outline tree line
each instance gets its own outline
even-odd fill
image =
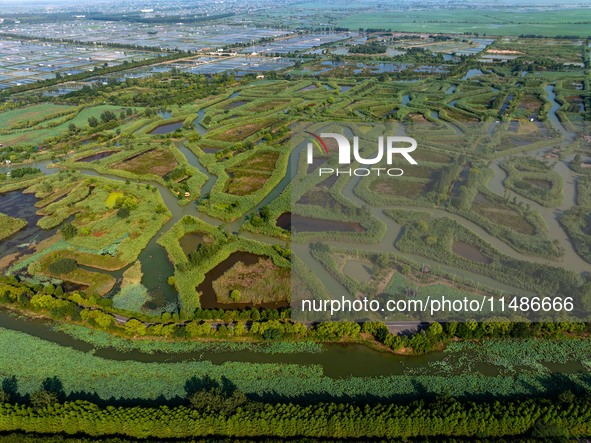
[[[159,317],[150,317],[138,315],[131,317],[124,323],[117,322],[111,312],[130,315],[134,314],[111,309],[111,300],[93,296],[83,296],[80,292],[65,293],[61,287],[48,284],[27,285],[19,282],[13,277],[1,277],[0,282],[0,304],[48,316],[56,320],[65,320],[125,337],[160,337],[179,340],[213,338],[227,340],[237,336],[262,341],[275,340],[294,341],[309,340],[323,342],[339,341],[364,342],[375,345],[382,345],[396,352],[419,354],[440,348],[450,341],[459,339],[466,340],[489,338],[529,338],[534,337],[559,338],[566,334],[573,336],[586,336],[591,330],[591,324],[578,322],[514,322],[504,321],[431,323],[426,328],[408,335],[392,334],[384,322],[357,322],[349,321],[306,323],[291,321],[289,309],[245,309],[241,310],[197,309],[192,319],[187,321],[180,321],[178,314],[166,312]]]
[[[178,406],[101,405],[85,400],[67,400],[60,380],[55,377],[44,380],[38,391],[23,397],[18,394],[18,381],[14,376],[3,380],[0,395],[0,427],[4,432],[13,431],[48,433],[80,434],[94,437],[119,436],[138,438],[245,437],[362,439],[367,440],[379,439],[432,437],[491,438],[581,438],[591,436],[591,398],[587,395],[577,397],[568,390],[554,398],[477,401],[459,400],[443,395],[436,398],[373,404],[361,402],[323,402],[308,404],[267,402],[250,398],[235,387],[229,379],[213,380],[208,377],[188,379],[185,385],[186,396]]]

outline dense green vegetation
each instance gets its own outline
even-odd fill
[[[505,183],[508,188],[542,205],[551,207],[561,203],[563,183],[561,177],[557,174],[551,171],[551,166],[539,160],[528,158],[519,158],[502,163],[502,166],[507,172],[509,176]]]
[[[448,399],[432,402],[418,402],[405,405],[362,405],[321,403],[311,406],[293,404],[275,405],[248,401],[236,393],[218,393],[214,390],[194,393],[209,403],[206,409],[183,406],[172,408],[122,407],[101,408],[93,403],[81,401],[33,408],[20,404],[0,406],[0,418],[3,429],[14,431],[81,433],[92,436],[121,435],[138,438],[155,437],[159,438],[220,436],[293,438],[303,436],[333,438],[412,438],[418,436],[497,437],[510,437],[529,436],[549,438],[575,438],[588,435],[589,411],[588,399],[571,398],[560,402],[524,400],[493,404],[480,402],[463,403]]]
[[[166,249],[168,255],[175,267],[174,284],[179,292],[183,314],[190,316],[200,305],[197,287],[204,279],[207,272],[230,256],[233,252],[244,251],[263,256],[270,256],[276,266],[287,267],[289,254],[281,248],[230,234],[220,228],[216,228],[192,216],[182,218],[159,241]],[[186,256],[178,241],[188,233],[200,233],[210,236],[212,243],[201,243],[199,249]],[[283,297],[283,294],[273,294],[273,297]]]
[[[172,341],[168,340],[144,339],[139,340],[115,335],[111,333],[72,324],[60,324],[55,326],[55,329],[90,344],[97,349],[106,348],[115,349],[119,351],[128,352],[136,350],[146,354],[152,354],[156,352],[175,353],[198,352],[207,352],[216,353],[232,351],[244,351],[259,352],[271,354],[280,353],[317,353],[322,351],[322,346],[319,342],[307,341],[296,341],[292,342],[278,341],[231,341],[226,339],[214,340],[187,340],[183,341],[177,340]]]
[[[3,240],[8,237],[17,232],[26,226],[27,224],[26,220],[15,218],[4,214],[0,214],[0,240]]]

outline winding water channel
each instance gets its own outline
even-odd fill
[[[576,183],[579,175],[570,169],[568,165],[574,157],[574,153],[564,158],[555,162],[553,169],[564,181],[562,204],[555,208],[548,208],[506,189],[504,183],[507,177],[506,173],[500,166],[501,160],[494,160],[489,166],[495,174],[488,183],[488,188],[497,195],[504,196],[506,192],[510,198],[514,198],[526,205],[528,205],[544,219],[550,240],[557,241],[564,253],[559,263],[536,257],[527,257],[529,261],[557,266],[561,266],[578,273],[591,272],[591,265],[583,260],[575,251],[566,233],[562,228],[558,220],[561,213],[576,204]],[[556,111],[561,107],[555,100],[554,86],[548,85],[546,89],[548,101],[552,104],[547,117],[553,128],[561,134],[563,139],[563,146],[575,139],[576,135],[565,128],[557,117]],[[528,153],[523,155],[535,156],[541,158],[543,154],[550,147],[546,147],[537,151]]]
[[[515,259],[560,267],[579,273],[591,273],[591,265],[583,260],[576,252],[566,233],[560,225],[558,218],[563,211],[573,206],[576,201],[576,182],[578,175],[569,168],[568,164],[575,154],[555,163],[554,171],[564,179],[563,200],[557,208],[547,208],[516,194],[509,192],[511,198],[515,195],[518,201],[528,205],[543,218],[551,241],[556,241],[564,252],[560,260],[554,261],[541,257],[522,254],[500,239],[490,234],[476,224],[460,216],[441,209],[430,208],[404,207],[397,206],[396,209],[404,209],[425,211],[436,217],[449,217],[475,233],[501,253]],[[380,251],[387,253],[394,253],[430,267],[467,278],[471,280],[513,294],[535,296],[533,292],[508,285],[477,273],[463,270],[419,256],[402,252],[395,247],[395,243],[401,232],[401,226],[384,213],[384,208],[369,207],[372,216],[387,226],[387,231],[384,238],[378,243],[365,244],[359,243],[355,245],[356,249],[368,252]],[[293,244],[292,247],[300,259],[313,269],[316,275],[323,283],[328,291],[333,294],[346,294],[347,290],[333,275],[315,261],[306,245]],[[554,85],[546,86],[547,98],[552,105],[547,116],[551,124],[562,136],[564,145],[574,140],[577,135],[564,128],[556,114],[560,106],[555,100]],[[489,165],[495,174],[487,184],[490,190],[502,196],[507,192],[504,185],[506,174],[499,166],[501,160],[495,160]],[[354,191],[362,177],[353,177],[347,181],[342,193],[356,207],[366,206],[366,202],[359,198]],[[336,248],[350,249],[352,243],[330,240],[324,242]],[[545,147],[532,154],[536,156],[541,156],[550,147]]]
[[[218,364],[228,361],[316,364],[323,365],[325,374],[334,377],[342,377],[351,375],[366,376],[401,374],[414,367],[422,367],[432,362],[442,361],[444,353],[433,353],[419,357],[405,357],[374,351],[359,345],[335,345],[325,345],[323,353],[269,354],[247,351],[211,353],[147,354],[138,351],[124,352],[109,348],[94,351],[97,356],[114,360],[134,360],[148,362],[169,362],[204,359]],[[526,256],[517,252],[504,242],[489,234],[474,223],[440,209],[427,209],[432,215],[452,218],[473,231],[502,253],[517,259],[564,266],[578,272],[588,272],[590,266],[575,253],[569,240],[557,221],[557,215],[574,204],[576,176],[568,167],[568,159],[556,162],[555,171],[565,178],[564,200],[558,209],[549,209],[516,195],[516,198],[529,204],[544,218],[551,240],[557,240],[566,253],[561,263],[553,262],[537,257]],[[143,283],[161,305],[176,303],[177,295],[173,288],[166,283],[167,277],[173,274],[173,268],[164,250],[156,241],[184,215],[194,215],[216,226],[222,222],[199,212],[195,204],[179,205],[177,198],[166,187],[154,182],[150,182],[159,192],[172,217],[151,240],[139,256],[144,274]],[[396,250],[394,245],[402,227],[384,214],[383,208],[370,208],[371,215],[388,226],[386,237],[378,244],[357,244],[356,248],[367,251],[395,252],[423,264],[465,277],[483,284],[518,294],[532,294],[527,291],[506,285],[484,276]],[[92,349],[91,345],[54,330],[47,324],[41,321],[14,317],[0,311],[0,326],[19,331],[86,352]],[[336,294],[346,293],[346,289],[328,272],[313,259],[306,245],[291,245],[300,257],[315,269],[329,291]],[[255,211],[270,203],[281,194],[290,182],[292,168],[299,163],[301,148],[291,152],[286,173],[272,191],[256,205]],[[200,192],[202,197],[210,192],[218,178],[209,172],[194,153],[183,144],[176,145],[191,165],[208,177]],[[556,101],[552,85],[545,88],[552,106],[549,112],[549,120],[554,128],[561,133],[565,142],[572,140],[574,135],[565,129],[556,115],[559,105]],[[505,173],[499,166],[499,160],[489,164],[494,174],[488,185],[493,192],[504,196]],[[366,205],[354,192],[360,177],[348,181],[342,194],[356,206]],[[59,168],[49,167],[51,162],[47,160],[29,164],[47,174],[58,172]],[[275,238],[243,232],[246,237],[273,244],[285,243]],[[206,109],[201,109],[194,123],[200,135],[208,131],[201,124]],[[485,365],[477,366],[475,371],[488,375],[498,375],[498,369]],[[241,218],[226,228],[232,232],[239,232],[245,218]],[[328,241],[331,246],[349,248],[351,243]],[[105,177],[116,180],[126,180],[118,176],[99,174]],[[84,169],[83,174],[98,175],[95,171]],[[26,235],[15,242],[25,242],[31,235]],[[112,274],[120,278],[123,269]],[[0,166],[0,174],[8,169]],[[9,193],[1,198],[12,198]],[[556,369],[565,373],[565,367]],[[25,218],[34,216],[22,214]]]
[[[157,243],[160,237],[185,215],[193,215],[217,227],[224,222],[200,212],[194,203],[190,203],[184,206],[180,205],[177,198],[169,189],[157,182],[138,180],[156,187],[162,199],[172,216],[160,229],[141,252],[138,258],[142,265],[142,283],[149,291],[152,299],[150,305],[156,307],[165,307],[170,311],[178,302],[178,297],[175,289],[168,284],[167,280],[169,276],[174,274],[174,270],[164,248]],[[40,240],[54,233],[54,230],[44,231],[36,226],[36,222],[39,217],[34,214],[35,210],[33,205],[28,205],[29,211],[20,215],[27,218],[28,212],[32,212],[31,216],[35,217],[26,229],[17,234],[14,238],[14,246],[11,238],[10,249],[9,253],[15,253],[18,246],[27,241]],[[195,154],[181,142],[175,146],[187,159],[188,163],[205,175],[207,179],[200,191],[201,196],[208,194],[215,184],[217,177],[209,172],[203,165]],[[290,182],[290,171],[293,164],[299,161],[300,150],[291,153],[284,176],[268,195],[263,198],[252,211],[256,211],[276,199]],[[59,171],[59,165],[54,165],[48,160],[29,163],[27,166],[39,168],[46,175],[55,173]],[[246,237],[272,244],[284,244],[285,242],[275,238],[247,232],[241,232]],[[79,169],[83,174],[104,177],[118,181],[127,180],[116,175],[99,173],[91,169]],[[200,124],[205,114],[205,107],[199,111],[194,124],[200,134],[205,134],[208,130]],[[245,215],[226,227],[231,232],[239,232],[246,217]],[[117,279],[119,284],[125,268],[116,271],[99,271],[109,273]],[[157,128],[165,128],[167,132],[175,131],[176,126],[165,124]],[[30,195],[19,201],[27,201],[31,199],[34,205],[35,197]],[[6,172],[10,168],[0,167],[0,173]],[[229,98],[237,97],[240,92],[234,92]],[[11,200],[15,198],[11,194],[3,197]],[[21,191],[15,191],[17,195],[22,195]],[[18,216],[17,212],[13,211],[13,215]],[[118,283],[114,291],[120,287]]]

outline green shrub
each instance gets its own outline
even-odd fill
[[[239,290],[235,289],[231,291],[230,295],[230,299],[235,302],[239,302],[241,297],[241,294]]]
[[[78,267],[76,260],[69,258],[60,258],[49,265],[48,269],[50,273],[59,275],[63,274],[67,274],[77,269]]]
[[[73,238],[77,235],[78,231],[77,228],[70,223],[65,223],[60,230],[65,240],[69,240]]]

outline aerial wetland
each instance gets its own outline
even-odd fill
[[[417,300],[445,296],[452,300],[571,295],[579,302],[589,296],[591,261],[589,91],[588,67],[589,47],[585,38],[501,37],[380,31],[289,31],[260,24],[204,28],[194,36],[203,52],[186,53],[195,24],[179,24],[158,30],[169,39],[161,47],[142,24],[110,22],[110,33],[140,45],[117,53],[116,60],[95,74],[72,71],[68,82],[49,85],[43,93],[0,77],[0,89],[19,87],[0,111],[0,268],[2,275],[0,329],[2,376],[18,373],[20,393],[32,394],[49,375],[59,378],[67,395],[96,394],[98,399],[164,399],[173,403],[186,396],[191,377],[226,381],[253,399],[286,402],[412,399],[451,396],[462,399],[502,398],[589,391],[590,348],[579,323],[525,323],[525,315],[490,316],[443,319],[397,312],[338,323],[295,317],[294,288],[355,300],[370,294],[377,300]],[[334,144],[308,162],[307,145],[292,129],[303,121],[317,134],[340,127],[348,137],[358,133],[365,146],[377,124],[391,124],[395,134],[416,138],[415,167],[400,158],[391,166],[405,169],[402,177],[321,174],[338,167]],[[101,38],[102,21],[85,34],[81,27],[89,20],[81,18],[62,31],[83,45]],[[78,49],[65,42],[62,47],[46,46],[44,58],[78,56]],[[18,30],[25,51],[40,30],[25,22]],[[41,79],[39,60],[22,78]],[[425,25],[420,12],[416,22],[400,24],[406,28]],[[577,320],[587,320],[583,307],[577,305]],[[228,46],[217,54],[212,40]],[[51,32],[59,25],[47,23],[42,32]],[[360,13],[359,20],[381,23]],[[147,52],[159,59],[147,64]]]

